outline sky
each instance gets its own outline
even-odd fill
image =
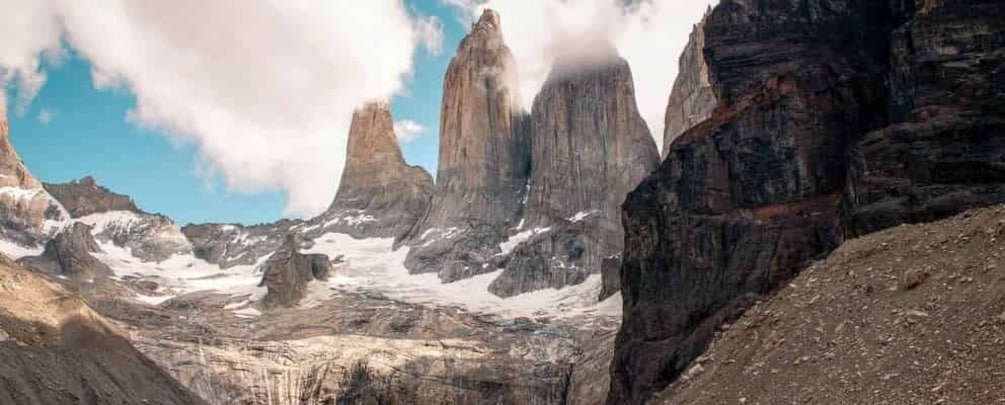
[[[209,3],[193,0],[135,2],[128,0],[0,0],[0,81],[0,113],[7,111],[13,144],[34,175],[44,182],[64,182],[90,174],[109,189],[131,196],[143,210],[166,214],[182,224],[207,222],[264,223],[287,217],[309,217],[326,208],[334,194],[344,161],[346,136],[353,109],[367,101],[391,99],[396,129],[406,160],[435,174],[443,75],[458,45],[482,7],[500,11],[505,39],[516,57],[521,76],[519,86],[524,104],[529,107],[557,52],[590,52],[573,46],[587,35],[613,42],[634,69],[639,107],[658,140],[662,135],[663,112],[677,68],[677,60],[691,30],[712,1],[638,0],[626,7],[618,0],[327,0],[292,2],[280,0],[221,0]]]

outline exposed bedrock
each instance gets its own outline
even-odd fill
[[[93,214],[114,211],[127,211],[135,213],[142,213],[129,196],[118,194],[98,184],[92,176],[88,176],[64,184],[44,183],[43,186],[47,192],[60,202],[72,217],[77,218]]]
[[[575,59],[558,59],[534,104],[532,122],[531,175],[528,188],[529,192],[522,222],[523,229],[549,229],[516,249],[506,262],[504,273],[490,286],[490,291],[503,297],[543,288],[557,288],[580,283],[589,275],[600,273],[603,260],[620,254],[622,248],[621,205],[627,193],[658,166],[658,151],[645,122],[638,112],[631,69],[612,47],[600,44],[593,48],[608,51],[584,64]]]
[[[487,9],[462,42],[446,73],[441,116],[438,173],[431,205],[419,222],[404,240],[411,248],[406,265],[413,273],[438,272],[445,281],[456,279],[459,268],[466,276],[493,270],[484,260],[498,252],[498,246],[509,229],[517,225],[525,192],[530,163],[528,118],[520,107],[517,86],[517,72],[513,56],[503,40],[499,14]]]
[[[700,23],[695,25],[688,42],[679,60],[679,67],[678,74],[674,82],[665,114],[665,123],[662,146],[663,158],[669,153],[672,141],[689,129],[710,117],[718,102],[709,80],[710,72],[704,53],[705,45],[705,19]]]
[[[1001,82],[996,80],[1005,52],[1005,22],[997,16],[1005,12],[1005,3],[984,0],[905,2],[840,0],[792,2],[723,0],[705,20],[705,54],[711,73],[711,84],[720,103],[710,118],[675,139],[661,168],[630,194],[625,204],[626,247],[621,274],[625,315],[616,348],[608,403],[641,403],[679,375],[706,347],[718,326],[740,315],[744,309],[841,244],[845,239],[902,223],[934,220],[976,206],[1005,202],[1005,99]]]
[[[103,252],[93,238],[90,226],[80,223],[73,223],[46,243],[44,253],[39,256],[22,258],[17,262],[25,267],[50,274],[64,276],[77,281],[93,280],[97,277],[106,277],[112,275],[112,269],[91,254]]]
[[[433,191],[433,180],[425,170],[416,166],[410,166],[405,162],[394,131],[392,117],[389,104],[382,102],[368,103],[354,113],[348,139],[346,163],[336,196],[330,207],[325,213],[310,221],[310,229],[316,226],[318,230],[346,233],[358,238],[381,237],[402,238],[426,211]]]

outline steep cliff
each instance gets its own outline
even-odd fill
[[[424,169],[406,164],[394,133],[393,122],[389,104],[382,103],[369,103],[354,113],[349,135],[346,163],[336,197],[328,210],[310,223],[327,231],[347,233],[357,237],[402,237],[427,209],[433,191],[433,179]]]
[[[43,188],[41,183],[32,176],[11,144],[9,137],[9,127],[5,116],[0,114],[0,236],[19,244],[33,245],[44,239],[48,232],[46,220],[64,220],[67,216],[65,211]]]
[[[663,139],[663,158],[669,153],[672,141],[689,129],[710,117],[718,101],[709,80],[710,71],[704,53],[705,43],[704,18],[701,23],[696,24],[687,44],[679,60],[679,70],[673,85],[666,111]]]
[[[586,63],[572,58],[558,60],[534,103],[532,118],[531,174],[528,197],[521,224],[524,229],[546,229],[517,248],[504,265],[505,271],[490,287],[490,291],[502,297],[545,288],[558,288],[581,282],[590,274],[599,273],[604,259],[620,254],[622,248],[621,205],[627,193],[658,166],[658,152],[647,127],[637,110],[632,74],[627,62],[618,56],[614,48],[601,45],[595,49],[608,49],[605,54]]]
[[[640,403],[674,379],[703,351],[719,325],[738,316],[748,306],[851,237],[901,223],[936,219],[976,206],[1005,202],[1005,149],[1002,86],[994,79],[1005,54],[1005,21],[995,17],[1005,12],[1005,3],[984,0],[907,2],[878,2],[857,0],[789,2],[723,0],[707,18],[704,29],[711,82],[720,104],[710,118],[676,138],[662,167],[630,194],[625,204],[626,247],[622,272],[624,320],[617,344],[608,403]]]
[[[451,281],[487,271],[489,258],[496,254],[507,230],[517,224],[525,193],[530,161],[529,142],[526,113],[521,112],[516,85],[517,72],[513,56],[503,40],[499,14],[487,9],[462,42],[446,73],[441,118],[439,163],[434,195],[430,207],[407,239],[411,249],[406,265],[414,273],[437,272],[444,281]]]

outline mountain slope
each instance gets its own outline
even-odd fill
[[[1005,380],[1005,276],[1005,205],[971,211],[953,218],[930,224],[901,226],[847,242],[826,260],[811,266],[780,291],[752,308],[738,321],[723,331],[681,381],[659,395],[654,403],[689,404],[726,403],[765,404],[796,403],[950,403],[989,404],[1005,401],[1005,394],[1000,389]]]
[[[64,289],[29,272],[0,256],[0,404],[59,404],[76,403],[99,404],[134,404],[149,403],[186,405],[203,403],[200,399],[190,393],[148,359],[133,348],[125,337],[77,298],[70,296]]]

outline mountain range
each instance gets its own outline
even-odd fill
[[[131,198],[103,187],[91,177],[60,185],[35,180],[9,143],[7,120],[0,121],[0,270],[0,356],[8,360],[0,368],[0,399],[15,403],[495,403],[544,404],[738,403],[882,403],[906,396],[913,402],[990,403],[1004,398],[989,388],[1005,380],[988,359],[989,377],[964,390],[967,379],[950,378],[933,390],[930,379],[955,373],[959,365],[932,365],[893,389],[836,391],[835,383],[877,386],[911,368],[904,362],[861,363],[832,361],[846,341],[806,343],[811,322],[798,316],[821,299],[849,312],[847,323],[828,318],[819,333],[847,327],[852,338],[909,342],[910,328],[888,330],[858,322],[851,305],[928,305],[898,309],[898,323],[938,321],[955,342],[982,342],[981,356],[1000,357],[1000,343],[986,336],[1005,331],[1004,304],[1005,219],[996,205],[1005,204],[1005,90],[999,81],[1005,49],[1005,4],[995,1],[723,0],[695,24],[668,99],[662,157],[636,104],[632,68],[609,43],[589,44],[590,54],[558,57],[529,111],[519,103],[519,67],[506,44],[499,13],[488,9],[474,22],[445,72],[436,178],[403,158],[389,104],[378,99],[355,110],[348,138],[346,165],[330,207],[316,218],[260,224],[177,224],[166,216],[143,211]],[[929,252],[956,231],[968,265],[925,270],[922,262],[909,260],[874,263],[864,244],[875,238],[898,257],[924,244]],[[789,392],[784,385],[775,352],[794,358],[793,368],[810,360],[829,383]],[[951,327],[942,317],[974,312],[982,305],[979,328]],[[929,347],[925,360],[955,356],[960,346]],[[956,287],[957,280],[977,279],[983,288]],[[902,226],[948,219],[924,230]],[[886,292],[878,274],[898,281]],[[90,348],[119,353],[106,359]],[[47,377],[37,370],[63,369]]]

